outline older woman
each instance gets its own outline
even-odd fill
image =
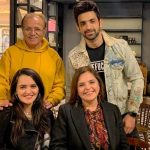
[[[103,96],[104,98],[104,87],[102,82],[98,74],[90,67],[86,66],[87,67],[82,67],[78,69],[75,73],[72,81],[71,94],[69,101],[69,103],[62,105],[59,110],[58,117],[55,123],[52,133],[51,149],[54,150],[112,150],[129,150],[129,147],[127,143],[127,139],[123,129],[122,118],[119,110],[117,106],[104,101]]]

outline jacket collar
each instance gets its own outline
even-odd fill
[[[108,107],[108,103],[104,101],[100,101],[102,102],[100,104],[103,111],[104,119],[106,128],[107,128],[109,140],[110,147],[114,147],[112,146],[114,142],[115,144],[115,138],[112,137],[116,136],[114,134],[114,129],[113,131],[114,125],[110,123],[113,122],[112,119],[113,118],[112,115],[112,107]]]
[[[81,104],[80,104],[76,106],[73,106],[72,110],[71,111],[72,119],[77,130],[78,134],[80,138],[87,150],[90,150],[90,146],[89,131],[86,121],[84,112],[83,108]],[[100,104],[103,111],[104,118],[105,124],[106,127],[108,132],[109,140],[110,147],[113,147],[113,143],[115,143],[114,130],[113,131],[114,125],[111,124],[113,116],[112,118],[112,107],[108,107],[108,103],[104,101],[100,101],[102,102]]]
[[[90,150],[91,145],[90,144],[89,134],[88,134],[89,132],[88,127],[86,122],[85,117],[84,111],[81,105],[77,105],[79,106],[73,106],[73,109],[71,111],[72,119],[77,130],[77,132],[81,140],[86,148],[86,150]]]
[[[110,36],[103,30],[102,29],[100,34],[102,34],[102,36],[106,45],[109,46],[111,46],[115,43],[116,39]],[[78,46],[80,47],[80,52],[85,52],[86,50],[86,43],[84,38],[82,35],[81,40]]]

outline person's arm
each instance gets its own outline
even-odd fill
[[[67,126],[66,121],[67,121],[65,113],[61,106],[60,106],[57,119],[56,120],[54,126],[52,130],[52,136],[50,149],[53,150],[67,150]]]
[[[0,110],[3,110],[3,107],[13,106],[12,105],[9,101],[8,96],[10,86],[9,81],[10,83],[9,79],[10,75],[10,58],[9,53],[6,49],[6,52],[5,52],[0,60]]]
[[[69,100],[70,94],[71,84],[72,78],[74,74],[75,71],[73,67],[69,56],[68,55],[66,66],[66,100]]]
[[[127,113],[123,118],[124,128],[124,130],[126,134],[130,134],[135,128],[136,124],[136,117],[134,117]]]
[[[131,84],[131,88],[129,98],[127,102],[126,115],[123,119],[124,125],[124,127],[126,134],[131,133],[135,127],[136,119],[137,118],[129,114],[139,113],[138,112],[139,108],[141,101],[142,103],[143,97],[144,79],[138,63],[132,51],[126,41],[124,45],[125,53],[125,65],[124,72],[126,77]]]
[[[120,135],[120,142],[119,146],[121,150],[129,150],[129,147],[126,134],[125,133],[123,126],[122,117],[119,109],[116,105],[116,112],[117,120],[116,118],[117,122]]]
[[[0,111],[0,121],[1,119],[0,124],[0,149],[4,149],[5,144],[5,140],[9,141],[8,140],[10,139],[5,139],[6,135],[7,137],[9,136],[5,134],[7,133],[7,129],[10,127],[8,127],[10,120],[10,116],[11,110],[8,108],[4,108],[4,110]]]
[[[125,51],[125,66],[123,72],[124,70],[125,76],[131,84],[131,88],[129,97],[127,105],[126,112],[129,112],[138,113],[139,108],[141,101],[142,103],[143,97],[144,80],[144,79],[140,68],[138,63],[133,53],[133,51],[132,51],[127,43],[128,42],[124,42],[127,44],[123,45],[126,47],[124,47]]]
[[[12,106],[12,103],[8,100],[2,100],[1,98],[0,103],[0,110],[3,110],[5,106],[6,107]]]
[[[56,105],[64,98],[65,94],[65,76],[64,65],[62,59],[59,58],[56,63],[57,69],[55,75],[54,75],[55,77],[53,85],[51,91],[50,91],[48,96],[46,100],[45,101],[45,106],[46,108],[50,108]]]

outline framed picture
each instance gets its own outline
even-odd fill
[[[9,27],[6,26],[2,27],[4,26],[0,26],[0,53],[2,54],[9,46]]]
[[[56,32],[56,19],[50,18],[48,21],[48,31],[52,32]]]
[[[27,3],[27,0],[17,0],[17,3]]]
[[[56,47],[56,44],[55,33],[52,32],[48,34],[49,42],[50,46],[55,47]]]

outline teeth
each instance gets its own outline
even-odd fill
[[[89,93],[84,93],[88,95],[94,93],[92,92],[87,92]]]

